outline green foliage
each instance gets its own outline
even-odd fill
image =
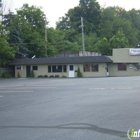
[[[63,74],[61,78],[66,78],[68,77],[64,75]]]
[[[1,78],[12,78],[12,76],[6,72],[4,72],[1,76]]]
[[[10,47],[5,38],[1,37],[0,38],[0,66],[3,67],[9,63],[12,58],[14,58],[15,54],[15,53],[17,49],[16,47]]]
[[[73,8],[69,9],[65,16],[61,17],[56,24],[56,29],[51,27],[47,28],[47,44],[45,44],[45,33],[44,26],[49,25],[45,21],[45,15],[40,7],[32,6],[27,5],[29,4],[24,4],[21,8],[17,10],[17,13],[13,15],[10,13],[4,16],[3,26],[0,29],[0,36],[1,34],[0,43],[0,65],[2,66],[8,64],[9,60],[15,57],[31,57],[35,55],[38,57],[46,57],[45,51],[48,57],[53,57],[57,56],[59,52],[68,51],[81,51],[82,49],[81,21],[82,16],[84,20],[85,46],[86,51],[95,51],[100,53],[103,55],[112,55],[112,49],[115,48],[136,47],[140,42],[140,10],[133,9],[128,11],[120,7],[110,7],[102,8],[96,0],[79,0],[79,5]]]
[[[35,76],[34,72],[35,71],[31,70],[30,75],[30,77],[34,78]]]
[[[54,78],[54,75],[51,75],[48,77],[53,78]]]
[[[83,77],[83,74],[81,72],[79,66],[77,72],[77,77]]]
[[[85,22],[85,32],[88,34],[95,31],[98,27],[100,22],[100,7],[99,3],[95,0],[80,0],[79,5],[79,6],[72,8],[74,9],[69,9],[67,14],[65,14],[65,17],[60,18],[59,22],[57,22],[57,29],[65,30],[72,29],[76,30],[79,34],[81,31],[81,29],[79,28],[81,25],[81,17],[83,17]]]
[[[47,78],[48,78],[48,75],[45,75],[42,77]]]
[[[41,75],[39,75],[38,78],[43,78],[43,76]]]
[[[112,50],[109,42],[107,38],[106,39],[105,37],[101,39],[97,42],[96,47],[96,51],[103,55],[111,55],[112,54]]]
[[[17,46],[18,48],[17,53],[17,57],[22,56],[33,57],[31,56],[36,55],[36,57],[44,57],[45,55],[45,38],[44,40],[45,33],[44,29],[45,23],[45,14],[42,12],[40,7],[32,6],[27,5],[29,4],[24,4],[18,11],[17,9],[17,14],[13,15],[10,20],[5,19],[4,21],[7,26],[4,27],[10,32],[8,32],[9,34],[8,42]]]

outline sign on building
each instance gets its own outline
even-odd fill
[[[140,55],[140,48],[138,49],[137,47],[136,49],[132,48],[130,49],[129,50],[129,55],[135,56]]]

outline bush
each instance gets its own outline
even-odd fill
[[[79,66],[77,72],[77,77],[83,77],[83,74],[81,72]]]
[[[44,75],[44,78],[48,78],[48,75]]]
[[[1,75],[1,78],[11,78],[13,77],[9,74],[5,72]]]
[[[52,75],[50,75],[50,78],[54,78],[54,76]]]
[[[44,76],[40,75],[39,74],[38,78],[42,78]]]
[[[59,78],[59,75],[55,75],[55,78]]]
[[[62,75],[61,79],[62,78],[67,78],[67,76]]]
[[[35,77],[34,71],[32,70],[30,74],[30,77],[33,77],[31,78]]]

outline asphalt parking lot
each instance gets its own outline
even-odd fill
[[[93,78],[57,79],[50,78],[46,79],[42,78],[43,79],[0,79],[0,140],[128,140],[127,135],[127,130],[131,128],[138,130],[140,129],[140,77],[111,77],[107,78]]]

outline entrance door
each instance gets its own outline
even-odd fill
[[[26,66],[26,77],[30,77],[30,75],[31,69],[30,71],[30,66]]]
[[[109,65],[107,63],[106,72],[106,76],[109,76]]]
[[[74,65],[69,65],[69,77],[75,77],[75,74]]]

